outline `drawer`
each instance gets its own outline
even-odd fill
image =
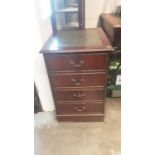
[[[76,105],[81,104],[103,104],[106,102],[103,100],[95,100],[93,101],[57,101],[56,104],[72,104]]]
[[[105,54],[83,54],[65,55],[59,55],[45,54],[44,56],[48,70],[51,71],[70,71],[87,70],[106,70],[107,62],[107,55]]]
[[[107,79],[106,77],[106,73],[104,72],[98,72],[96,73],[82,73],[76,74],[72,73],[66,74],[58,74],[50,75],[50,79],[52,82],[52,86],[55,87],[74,87],[91,86],[105,86],[106,84]]]
[[[73,103],[69,104],[57,104],[57,114],[69,114],[67,113],[74,114],[79,114],[86,113],[84,114],[89,113],[103,113],[104,111],[104,104],[97,103],[93,104],[76,104]]]
[[[103,89],[90,89],[84,90],[80,89],[82,90],[67,90],[59,91],[55,91],[54,96],[55,94],[55,100],[58,101],[79,101],[94,100],[104,100],[105,93]]]
[[[57,120],[60,122],[103,122],[104,120],[104,116],[106,115],[102,114],[84,114],[86,115],[81,114],[79,115],[57,115]]]

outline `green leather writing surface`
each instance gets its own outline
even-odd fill
[[[89,46],[103,46],[103,44],[100,39],[99,32],[95,29],[88,29],[86,30],[78,30],[62,31],[58,31],[57,35],[55,36],[53,40],[51,48],[52,47],[59,47],[57,48],[66,47],[72,47]]]

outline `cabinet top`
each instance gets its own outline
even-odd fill
[[[101,52],[107,52],[105,53],[112,52],[113,50],[113,48],[110,43],[105,34],[101,28],[89,28],[91,29],[78,30],[74,30],[58,31],[56,35],[52,37],[52,36],[50,37],[41,50],[41,53],[62,53],[79,52],[77,53],[84,52],[96,52],[94,51]]]

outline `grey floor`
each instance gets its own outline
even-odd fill
[[[120,155],[120,134],[121,122],[120,118],[121,114],[121,103],[120,99],[106,99],[106,116],[104,122],[86,123],[58,123],[53,117],[52,113],[48,112],[40,113],[35,115],[34,123],[35,123],[34,143],[34,147],[35,155]]]

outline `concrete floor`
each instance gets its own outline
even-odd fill
[[[40,113],[35,115],[35,120],[34,118],[35,124],[34,148],[35,152],[34,155],[120,155],[120,132],[121,122],[120,118],[121,114],[120,112],[121,108],[120,99],[107,99],[106,102],[106,115],[105,120],[104,122],[88,123],[59,123],[55,120],[53,120],[52,114],[48,112],[46,113]]]

